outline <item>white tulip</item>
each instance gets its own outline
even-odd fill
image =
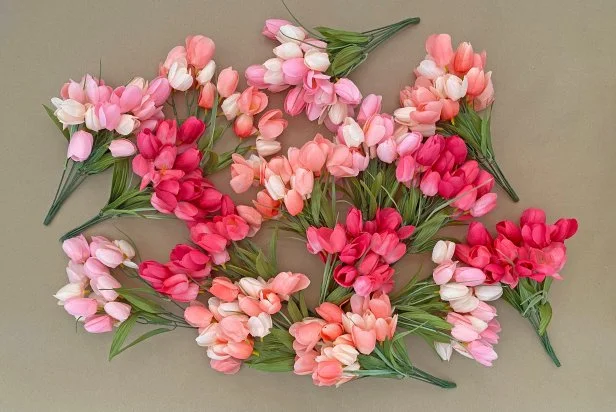
[[[300,58],[304,56],[303,52],[301,48],[298,44],[290,42],[286,42],[288,43],[283,43],[273,49],[274,54],[278,57],[284,60],[287,60],[295,58]]]
[[[272,199],[277,200],[283,199],[286,193],[286,188],[284,183],[281,177],[277,175],[271,175],[265,182],[265,187]]]
[[[454,254],[455,250],[455,242],[439,240],[434,247],[432,253],[432,261],[437,264],[440,264],[447,261],[451,260]]]
[[[445,70],[437,66],[433,60],[425,59],[419,65],[416,70],[419,75],[427,78],[433,80],[445,74]]]
[[[306,35],[304,30],[300,27],[295,26],[288,24],[290,25],[285,25],[281,26],[277,34],[276,35],[276,39],[281,43],[291,42],[299,44],[304,40]]]
[[[350,117],[346,117],[342,125],[342,133],[345,143],[349,147],[359,147],[364,141],[364,134],[362,129],[359,125],[354,119]]]
[[[121,135],[126,136],[130,134],[138,127],[139,123],[136,117],[128,114],[123,114],[120,116],[120,120],[115,130]]]
[[[312,70],[323,72],[327,70],[330,65],[328,54],[325,52],[316,49],[314,50],[310,50],[305,54],[304,58],[304,62],[306,66]]]
[[[346,103],[338,102],[332,105],[331,104],[328,114],[329,119],[334,125],[338,125],[342,123],[348,114],[348,107]]]
[[[502,287],[500,283],[489,285],[484,285],[478,286],[474,288],[475,296],[482,301],[493,301],[498,299],[502,296],[503,292]]]
[[[63,125],[77,125],[82,124],[85,120],[86,106],[76,100],[70,99],[64,100],[53,97],[52,102],[57,108],[54,114]]]
[[[467,286],[455,283],[447,283],[449,284],[444,284],[440,286],[440,296],[442,300],[449,301],[455,299],[459,299],[466,296],[471,292]]]
[[[217,323],[212,323],[205,328],[195,340],[199,346],[207,347],[212,345],[216,342],[218,325]]]
[[[57,291],[53,296],[59,301],[58,304],[63,304],[67,300],[73,298],[80,298],[84,296],[84,288],[83,284],[79,283],[69,283]]]
[[[263,157],[267,157],[279,152],[282,148],[281,143],[275,140],[266,140],[260,137],[256,138],[256,149],[259,155]]]
[[[236,283],[246,295],[251,297],[258,298],[260,293],[266,286],[266,282],[261,278],[255,278],[245,277]]]
[[[254,316],[250,317],[247,323],[248,330],[253,337],[263,337],[268,335],[273,325],[272,320],[270,315],[262,311],[258,316]]]
[[[221,109],[228,120],[233,120],[239,113],[239,107],[237,103],[241,93],[235,93],[225,99],[224,100],[221,105]]]
[[[442,360],[449,361],[451,357],[452,353],[452,348],[453,350],[451,343],[435,342],[434,345],[435,346],[435,350],[439,356]]]
[[[463,297],[456,299],[450,300],[449,303],[452,308],[455,312],[462,313],[466,313],[470,312],[474,310],[478,307],[480,302],[479,299],[472,295],[472,291],[469,289],[469,293]]]
[[[338,344],[333,347],[331,351],[331,356],[336,359],[344,365],[350,365],[354,364],[357,360],[359,353],[354,347],[348,344]]]
[[[394,119],[399,123],[405,125],[412,125],[411,114],[412,112],[416,111],[416,108],[411,106],[407,106],[409,107],[404,107],[396,109],[394,112]]]
[[[85,113],[85,123],[87,128],[93,131],[98,131],[102,129],[103,128],[97,115],[95,109],[95,107],[90,105],[87,109]]]
[[[204,68],[198,74],[196,79],[198,83],[202,86],[206,84],[212,79],[216,69],[216,64],[214,60],[210,60]]]
[[[168,75],[168,79],[169,83],[173,89],[180,91],[185,91],[189,89],[192,85],[194,80],[190,74],[187,67],[183,65],[181,61],[176,61],[170,67]]]

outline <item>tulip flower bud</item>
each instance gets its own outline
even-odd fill
[[[432,261],[435,263],[440,264],[446,261],[451,260],[455,251],[455,242],[439,240],[436,244],[433,249],[432,256]]]
[[[467,286],[455,283],[449,283],[440,286],[440,296],[442,300],[449,301],[455,299],[459,299],[469,294],[469,289]]]
[[[196,79],[198,83],[202,86],[211,81],[215,72],[216,66],[216,64],[214,60],[210,60],[202,70],[198,74]]]
[[[274,54],[278,57],[284,60],[295,58],[303,58],[304,54],[301,48],[298,44],[290,42],[286,42],[288,43],[283,43],[273,49]]]
[[[271,316],[265,312],[261,312],[258,316],[254,316],[250,317],[247,323],[248,328],[250,333],[253,337],[259,337],[261,338],[269,334],[272,327],[273,326]]]
[[[57,291],[54,297],[59,300],[58,304],[61,304],[68,300],[72,298],[82,298],[84,295],[84,289],[83,284],[79,283],[69,283]]]
[[[288,24],[281,26],[276,34],[276,38],[280,43],[284,43],[289,42],[300,44],[305,38],[305,31],[300,27],[295,26]]]
[[[474,290],[475,296],[482,301],[493,301],[499,299],[502,295],[503,291],[500,283],[489,285],[483,285],[475,287]]]
[[[256,278],[244,277],[238,281],[238,285],[244,293],[248,296],[254,297],[255,298],[259,297],[259,293],[266,287],[265,281],[261,278]]]
[[[71,159],[76,162],[82,162],[86,160],[90,155],[92,150],[93,142],[93,136],[88,132],[81,130],[79,130],[72,135],[69,144],[67,152],[67,157]]]
[[[130,140],[126,139],[115,139],[110,143],[109,148],[110,152],[113,157],[126,157],[131,156],[137,151],[136,147]]]
[[[442,360],[449,361],[451,357],[452,353],[452,346],[450,343],[436,342],[434,344],[436,352],[440,356]]]
[[[317,71],[324,72],[329,68],[330,64],[329,58],[327,53],[322,51],[316,50],[309,50],[304,57],[304,63],[309,69]]]

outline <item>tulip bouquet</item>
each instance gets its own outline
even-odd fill
[[[109,201],[95,217],[63,236],[69,282],[56,293],[57,302],[90,333],[114,332],[109,359],[153,336],[182,328],[195,329],[197,345],[204,347],[212,369],[229,375],[238,372],[243,365],[263,371],[310,375],[315,386],[337,386],[361,377],[411,378],[449,389],[456,385],[417,368],[407,352],[404,336],[417,335],[427,342],[443,360],[449,360],[454,351],[487,367],[494,364],[501,326],[492,302],[503,298],[529,320],[555,364],[560,365],[546,332],[552,313],[547,293],[567,260],[564,242],[577,232],[576,219],[561,219],[550,226],[542,209],[526,209],[518,225],[508,220],[497,223],[495,238],[476,219],[496,208],[495,181],[516,201],[517,197],[494,160],[489,124],[493,92],[490,72],[484,73],[485,53],[475,54],[469,43],[462,43],[454,53],[449,35],[432,35],[425,44],[428,55],[415,70],[416,84],[401,91],[401,107],[392,114],[382,112],[380,95],[363,95],[347,76],[383,41],[419,19],[410,19],[362,34],[320,27],[313,30],[281,20],[267,20],[262,34],[279,42],[272,59],[246,69],[247,88],[239,89],[239,73],[230,66],[217,73],[212,39],[192,35],[169,52],[153,81],[137,78],[115,90],[88,74],[80,83],[69,81],[48,113],[69,140],[67,167],[46,223],[87,175],[114,167]],[[173,217],[184,221],[191,241],[174,246],[167,261],[141,260],[131,242],[94,236],[89,240],[80,233],[101,221],[120,216]],[[264,225],[272,225],[299,240],[325,264],[316,304],[309,305],[305,294],[311,283],[307,275],[278,269],[276,229],[266,250],[251,239]],[[302,112],[330,130],[282,154],[278,138],[288,126],[281,109],[268,109],[268,94],[288,90],[283,111],[294,117]],[[404,256],[431,252],[433,275],[422,280],[420,272],[401,285],[398,263]],[[231,189],[238,194],[257,188],[252,206],[238,205],[209,181],[208,176],[229,167]],[[218,154],[213,148],[230,128],[239,140],[235,149]],[[465,243],[442,235],[441,228],[468,224]],[[142,328],[149,328],[129,343],[129,335]]]
[[[475,53],[471,44],[467,42],[461,42],[454,53],[452,46],[451,37],[447,34],[431,35],[426,41],[427,56],[414,71],[416,78],[414,85],[405,87],[400,93],[400,108],[393,113],[397,122],[409,126],[411,130],[420,132],[425,136],[433,135],[437,130],[447,135],[457,135],[464,139],[468,147],[470,156],[478,161],[482,167],[495,177],[497,183],[505,190],[512,200],[517,202],[519,198],[501,170],[495,158],[490,130],[491,109],[494,99],[494,89],[491,77],[492,71],[485,73],[486,59],[486,52]],[[478,112],[487,111],[482,118]]]

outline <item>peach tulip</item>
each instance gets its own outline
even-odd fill
[[[282,116],[282,111],[278,109],[273,109],[264,113],[261,117],[258,122],[258,129],[262,139],[267,140],[273,140],[280,136],[287,126],[288,122]]]
[[[217,85],[218,92],[221,97],[226,98],[232,95],[236,91],[239,80],[239,73],[230,66],[222,70],[218,76]]]
[[[215,45],[214,41],[207,37],[200,35],[188,36],[186,39],[186,55],[188,63],[199,70],[205,67],[211,60],[215,51]]]
[[[426,51],[429,55],[439,67],[444,67],[449,64],[454,56],[451,40],[451,36],[448,34],[435,34],[428,37],[425,45]]]
[[[221,300],[227,302],[231,302],[236,299],[239,292],[239,288],[226,277],[217,277],[212,281],[212,285],[209,290],[210,293]]]
[[[254,120],[253,116],[248,114],[242,113],[235,120],[233,126],[234,133],[240,138],[244,138],[248,137],[253,134],[256,130],[254,127]]]
[[[208,110],[212,108],[214,104],[216,90],[216,86],[211,82],[208,82],[204,84],[199,96],[198,105],[200,107]],[[228,98],[224,101],[229,100]]]

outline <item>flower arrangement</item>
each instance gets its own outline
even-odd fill
[[[496,182],[517,202],[518,198],[494,160],[490,131],[490,108],[495,95],[490,72],[485,73],[486,53],[476,54],[469,43],[461,43],[454,53],[448,34],[431,35],[426,43],[427,56],[414,71],[418,79],[400,93],[401,107],[390,114],[382,111],[380,95],[365,95],[347,77],[380,43],[419,19],[414,18],[362,33],[320,27],[313,30],[282,20],[267,20],[262,34],[279,43],[273,50],[275,57],[245,70],[247,87],[239,92],[239,73],[230,66],[217,73],[212,39],[192,35],[169,52],[153,81],[136,78],[114,89],[90,75],[65,85],[48,113],[68,140],[67,169],[45,222],[49,223],[64,201],[88,175],[113,167],[109,201],[95,217],[64,235],[62,247],[68,258],[68,283],[55,294],[59,304],[90,333],[114,332],[109,359],[153,336],[182,328],[194,329],[197,344],[205,348],[212,369],[229,375],[238,372],[243,365],[265,371],[310,375],[315,386],[337,386],[361,377],[411,378],[449,389],[456,385],[417,368],[408,355],[404,336],[419,335],[446,361],[456,352],[489,367],[496,361],[500,327],[492,302],[502,298],[529,320],[555,365],[561,366],[546,332],[553,313],[547,295],[554,279],[559,280],[566,260],[565,241],[577,233],[576,219],[560,219],[550,226],[542,209],[526,209],[517,224],[507,220],[497,223],[494,236],[477,220],[497,207]],[[174,246],[167,261],[141,260],[131,242],[92,236],[89,241],[82,233],[99,222],[121,216],[182,219],[191,242]],[[304,294],[312,282],[307,275],[278,269],[277,242],[280,232],[290,232],[325,264],[316,305],[309,305]],[[326,125],[328,131],[282,154],[278,139],[289,125],[283,115],[301,114]],[[432,253],[432,276],[423,279],[420,272],[401,285],[396,265],[405,255]],[[208,176],[229,167],[232,191],[239,193],[257,189],[252,205],[237,205],[210,182]],[[239,140],[235,150],[218,154],[213,148],[229,128]],[[267,249],[250,240],[262,226],[276,226]],[[443,236],[441,228],[468,224],[465,242]],[[283,109],[268,109],[268,93],[287,92]],[[150,329],[129,342],[128,338],[138,323]],[[133,184],[133,173],[141,182]]]

